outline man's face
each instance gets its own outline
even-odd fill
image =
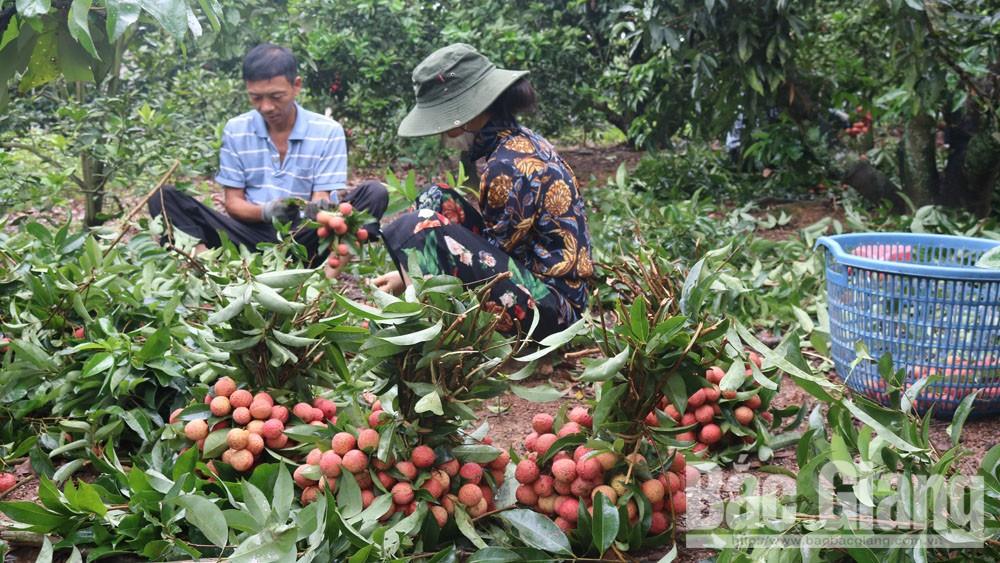
[[[294,82],[290,82],[283,75],[266,80],[256,81],[249,81],[245,83],[250,101],[253,106],[263,117],[269,126],[280,126],[288,124],[291,120],[294,109],[294,101],[301,88],[302,82],[301,77],[296,77]]]

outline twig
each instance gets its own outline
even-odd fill
[[[0,530],[0,540],[6,541],[16,545],[39,547],[43,545],[45,535],[38,533],[20,530]]]
[[[42,152],[37,148],[33,146],[20,143],[5,143],[5,147],[25,150],[33,154],[42,161],[57,167],[63,166],[61,164]],[[70,174],[69,178],[81,188],[85,191],[87,190],[86,184],[75,174]]]
[[[563,358],[566,360],[574,360],[583,357],[603,353],[599,347],[594,347],[563,354]]]
[[[118,236],[104,252],[103,255],[107,256],[110,251],[121,241],[128,229],[128,225],[131,220],[165,184],[180,164],[180,160],[176,160],[167,171],[160,179],[152,190],[141,199],[140,201],[125,218],[123,224],[122,228]]]

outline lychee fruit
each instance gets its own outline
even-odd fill
[[[247,425],[252,419],[249,409],[246,407],[238,407],[233,410],[232,417],[234,422],[238,425]]]
[[[460,462],[454,458],[450,460],[439,465],[439,468],[444,472],[450,477],[456,476],[460,470]]]
[[[357,473],[362,471],[368,467],[368,459],[365,453],[353,448],[342,456],[342,464],[345,469],[352,473]]]
[[[266,439],[275,439],[284,432],[284,425],[278,420],[273,418],[264,422],[261,434]]]
[[[574,524],[561,517],[556,517],[554,522],[564,533],[568,534],[572,532],[575,528]]]
[[[263,430],[264,420],[253,420],[246,424],[246,429],[249,433],[260,435]]]
[[[714,413],[711,405],[706,404],[701,406],[696,409],[694,414],[695,418],[699,423],[703,424],[707,424],[712,422],[714,415]]]
[[[523,459],[516,465],[515,475],[515,479],[522,484],[530,484],[535,482],[539,477],[540,471],[535,461],[528,459]]]
[[[483,499],[482,491],[478,485],[470,483],[462,486],[458,492],[458,498],[461,503],[467,507],[473,507],[479,504]]]
[[[244,449],[242,450],[234,451],[230,457],[229,463],[233,468],[235,470],[239,472],[244,472],[249,470],[253,466],[254,458],[253,454],[248,450]]]
[[[445,489],[439,481],[434,479],[427,479],[420,488],[427,491],[432,497],[436,499],[440,497],[445,491]]]
[[[183,408],[178,408],[171,412],[168,422],[171,424],[178,422],[180,420],[180,416],[183,411]]]
[[[289,439],[287,435],[283,434],[279,434],[276,438],[265,438],[264,441],[268,448],[275,449],[281,449],[285,448],[288,443]]]
[[[355,448],[356,444],[356,440],[354,436],[347,432],[339,432],[334,435],[331,441],[332,450],[342,457],[349,451]]]
[[[594,458],[583,458],[576,462],[576,472],[578,477],[590,481],[598,480],[602,475],[603,469],[599,461]]]
[[[418,468],[428,468],[433,466],[436,458],[434,450],[428,446],[424,445],[420,445],[415,447],[411,455],[411,462]]]
[[[221,396],[217,396],[210,402],[210,410],[214,416],[221,417],[229,415],[231,411],[231,406],[227,397]]]
[[[214,392],[217,398],[219,396],[228,398],[237,389],[236,383],[233,379],[227,376],[224,376],[217,381],[214,386]]]
[[[668,521],[663,512],[653,512],[651,515],[651,521],[648,533],[650,535],[658,535],[666,531],[668,526]]]
[[[392,487],[391,491],[393,502],[399,505],[404,505],[412,502],[415,496],[414,492],[410,484],[405,482],[399,482]]]
[[[229,397],[230,403],[233,408],[241,408],[239,407],[248,408],[252,404],[253,396],[248,390],[242,389],[236,389]]]
[[[313,407],[307,403],[301,402],[294,405],[291,413],[305,423],[311,422],[314,420],[313,413]]]
[[[443,528],[447,524],[448,518],[448,514],[446,510],[441,506],[431,506],[430,510],[436,521],[439,528]]]
[[[556,435],[551,433],[546,433],[538,436],[534,444],[534,451],[542,455],[544,455],[558,439]]]
[[[562,426],[559,430],[557,434],[557,438],[561,438],[582,432],[582,428],[577,422],[569,421]]]
[[[570,485],[570,492],[573,497],[589,497],[594,487],[593,482],[582,479],[578,476]]]
[[[616,491],[611,487],[607,485],[601,485],[593,488],[591,495],[591,499],[595,499],[597,494],[603,494],[607,499],[611,505],[615,505],[617,503],[618,495]]]
[[[574,498],[568,498],[556,507],[556,510],[558,516],[571,523],[577,522],[578,516],[579,501]]]
[[[549,475],[539,475],[533,484],[533,489],[539,497],[548,497],[554,495],[554,479]],[[518,482],[524,482],[518,478]]]
[[[531,506],[535,506],[538,501],[538,497],[531,485],[527,485],[521,484],[516,490],[515,496],[518,502],[524,505]]]
[[[744,405],[753,410],[757,410],[762,405],[762,401],[759,395],[753,395],[747,399],[744,403]]]
[[[308,486],[303,489],[300,499],[301,505],[307,505],[315,501],[318,496],[320,492],[319,487],[315,486]]]
[[[243,429],[231,429],[227,435],[227,445],[234,450],[242,450],[247,448],[250,433]]]
[[[576,464],[570,459],[556,460],[552,465],[552,473],[556,481],[561,481],[565,483],[570,483],[577,477],[576,468]]]
[[[375,450],[378,446],[380,437],[378,432],[370,428],[361,429],[358,433],[357,442],[357,448],[369,453]]]
[[[13,488],[16,484],[17,480],[14,474],[8,473],[0,473],[0,494],[1,494]]]
[[[415,480],[418,474],[418,471],[415,465],[409,461],[401,461],[396,464],[395,469],[401,474],[405,480],[411,481]]]
[[[703,389],[699,389],[689,397],[688,404],[689,408],[696,408],[701,406],[705,403],[706,399],[705,394]]]
[[[318,464],[323,474],[328,477],[335,478],[339,476],[341,472],[342,459],[338,454],[332,451],[327,451],[321,455]]]
[[[190,420],[185,426],[184,431],[185,435],[189,440],[194,441],[202,440],[206,438],[208,434],[208,427],[207,422],[203,419]]]
[[[274,405],[274,401],[270,394],[266,392],[260,392],[253,396],[253,401],[257,401],[265,403],[273,407]]]
[[[735,419],[742,425],[747,426],[751,424],[753,420],[754,416],[753,410],[745,406],[741,406],[734,409],[733,414]]]
[[[715,424],[708,424],[703,426],[699,432],[698,437],[700,442],[710,445],[717,443],[722,439],[722,433],[720,427]]]
[[[289,412],[286,406],[279,405],[272,406],[271,419],[279,420],[282,424],[286,424],[289,418]]]
[[[248,433],[247,451],[250,451],[252,455],[256,456],[262,453],[265,447],[264,439],[258,434]]]
[[[489,468],[493,470],[505,470],[507,466],[510,462],[510,455],[508,451],[502,450],[496,459],[489,463]]]
[[[574,422],[583,427],[591,428],[592,422],[592,418],[587,408],[580,406],[572,408],[568,415],[569,420]]]
[[[554,420],[553,416],[547,413],[537,413],[532,420],[532,429],[539,435],[552,432]]]
[[[605,451],[592,456],[601,464],[603,471],[609,471],[614,467],[618,460],[618,456],[613,452]]]
[[[483,474],[482,468],[479,464],[470,462],[462,465],[459,474],[462,479],[468,482],[479,484]]]
[[[272,405],[265,401],[257,399],[255,399],[251,404],[249,408],[250,413],[254,419],[261,420],[266,420],[270,418],[272,413]]]
[[[659,480],[655,479],[645,480],[641,485],[641,489],[645,497],[652,503],[662,501],[665,493],[665,488]]]

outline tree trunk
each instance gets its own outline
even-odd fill
[[[949,157],[944,171],[941,188],[941,199],[946,205],[961,206],[981,217],[988,215],[991,211],[993,194],[1000,174],[1000,143],[995,136],[995,131],[983,126],[983,122],[990,123],[974,104],[969,104],[962,113],[945,115],[948,126],[945,139],[949,146]]]
[[[903,191],[916,207],[939,202],[939,175],[936,162],[936,122],[931,116],[921,115],[911,118],[905,125],[903,135],[900,145],[899,168]]]
[[[85,209],[84,222],[85,226],[97,226],[103,222],[102,214],[104,198],[104,177],[102,173],[103,166],[87,153],[83,152],[80,157],[81,163],[82,180],[85,186],[83,190]]]

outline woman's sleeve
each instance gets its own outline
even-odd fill
[[[525,175],[511,162],[492,162],[482,176],[480,189],[482,214],[487,220],[487,228],[484,234],[488,239],[510,255],[521,240],[530,232],[534,225],[538,209],[537,205],[538,187],[533,179],[533,175]]]

